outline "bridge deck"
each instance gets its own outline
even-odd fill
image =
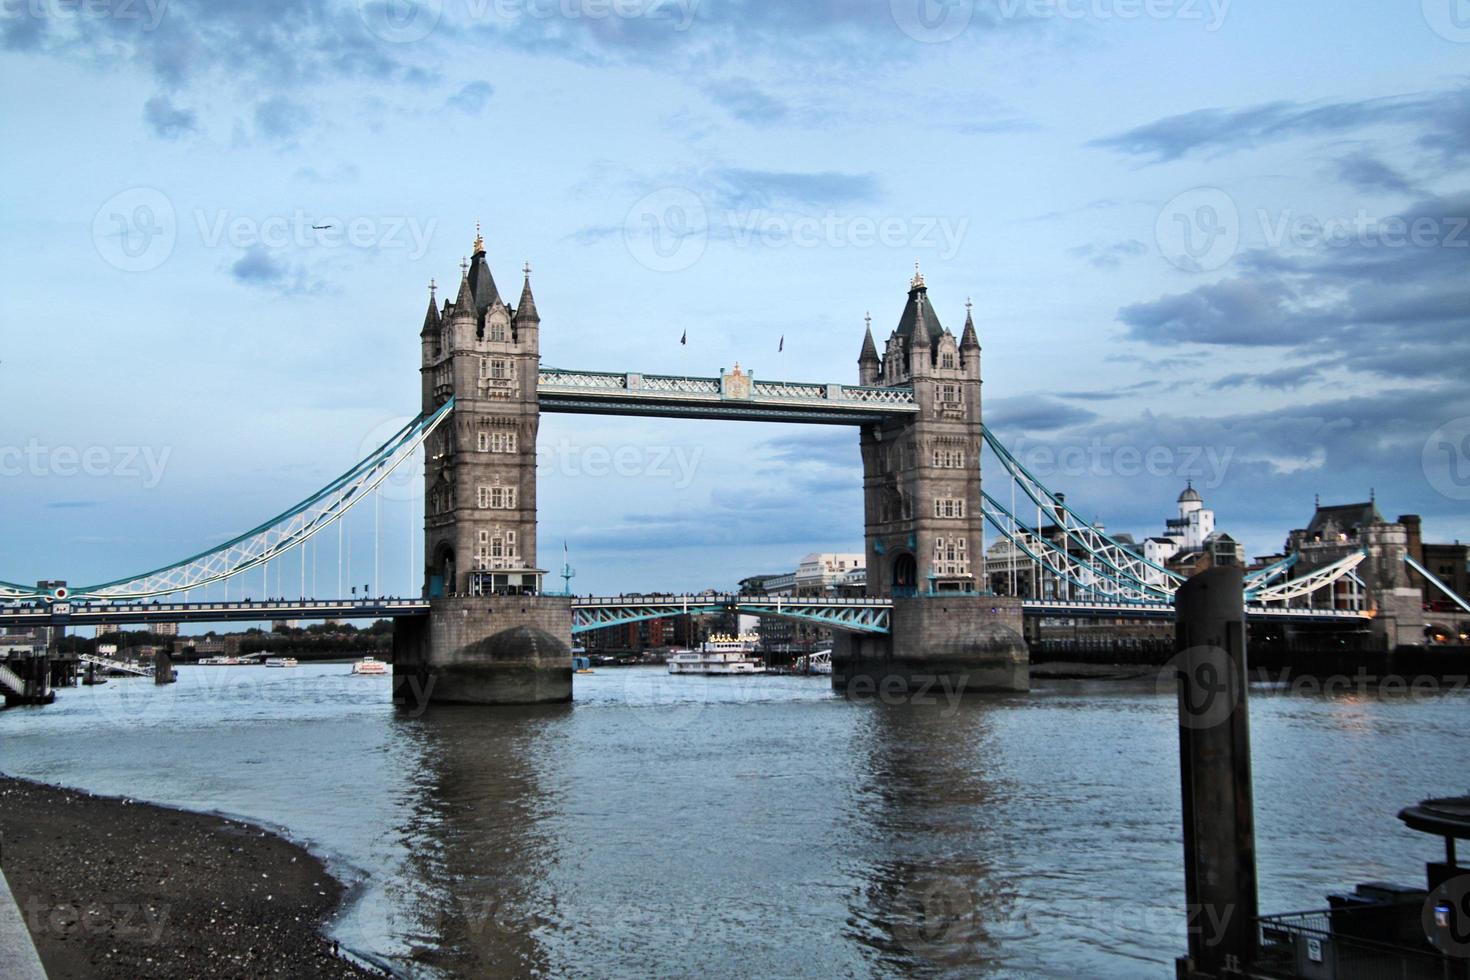
[[[883,388],[833,384],[761,381],[747,376],[697,377],[578,371],[544,368],[538,374],[538,398],[542,412],[773,421],[804,423],[861,425],[896,415],[912,415],[919,411],[911,388]]]
[[[0,627],[83,626],[104,623],[135,625],[158,622],[200,623],[242,621],[398,618],[428,614],[429,600],[408,598],[373,598],[352,600],[322,600],[144,603],[29,603],[0,607]],[[647,618],[718,609],[740,609],[756,615],[785,614],[821,619],[840,629],[844,621],[870,630],[877,620],[866,614],[890,611],[893,601],[887,597],[784,597],[729,593],[635,596],[589,596],[572,598],[573,613],[588,624],[599,614],[627,613]],[[1027,617],[1102,619],[1171,619],[1174,615],[1173,605],[1163,603],[1137,603],[1023,600],[1023,612]],[[1274,607],[1247,605],[1247,617],[1253,621],[1342,622],[1366,621],[1366,614],[1354,611]],[[618,615],[602,615],[608,626],[619,620]]]

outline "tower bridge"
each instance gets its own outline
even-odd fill
[[[436,700],[492,704],[569,700],[571,693],[569,636],[580,631],[688,611],[728,610],[803,619],[835,630],[833,687],[899,685],[949,674],[962,690],[1025,690],[1030,682],[1022,616],[1080,619],[1170,617],[1181,577],[1087,522],[1016,460],[982,423],[981,344],[969,302],[959,337],[944,326],[917,268],[895,325],[879,350],[869,318],[858,355],[856,384],[772,381],[736,365],[712,377],[570,370],[540,364],[541,322],[527,268],[514,306],[499,292],[478,234],[453,299],[440,300],[432,286],[420,330],[421,414],[359,463],[293,508],[207,552],[149,572],[92,586],[0,584],[0,622],[17,625],[393,617],[395,686],[431,692]],[[537,555],[536,442],[541,412],[851,425],[857,428],[863,483],[866,596],[793,600],[745,595],[574,597],[547,593]],[[228,582],[296,551],[363,501],[422,447],[424,463],[422,594],[406,598],[307,599],[304,565],[300,600],[189,602],[189,592]],[[1397,588],[1395,541],[1375,539],[1304,571],[1289,561],[1249,574],[1244,583],[1252,617],[1369,623],[1390,643],[1413,624]],[[1050,597],[1000,597],[985,592],[983,531],[987,523],[1061,587]],[[1368,577],[1369,610],[1302,608],[1302,602],[1361,568]],[[988,449],[998,477],[1037,511],[1032,525],[981,485],[981,457]]]

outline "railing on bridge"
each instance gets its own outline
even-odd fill
[[[844,631],[877,634],[888,633],[892,604],[889,599],[880,597],[788,597],[756,595],[741,593],[708,593],[699,595],[578,597],[572,600],[573,633],[677,615],[714,613],[724,611],[805,621]]]
[[[919,410],[911,387],[870,387],[850,385],[757,380],[742,374],[708,377],[577,371],[543,367],[538,373],[538,395],[543,411],[711,417],[845,424],[861,424],[897,414],[913,414]]]

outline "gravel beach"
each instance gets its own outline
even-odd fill
[[[377,976],[333,955],[333,946],[319,931],[341,901],[344,889],[308,851],[256,826],[232,820],[77,792],[0,775],[0,861],[50,978],[211,978],[260,977],[325,978]]]

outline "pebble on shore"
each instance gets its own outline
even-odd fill
[[[0,862],[51,980],[79,978],[342,978],[377,976],[334,954],[334,946],[320,931],[343,897],[343,887],[310,852],[258,827],[238,821],[84,793],[0,775]]]

